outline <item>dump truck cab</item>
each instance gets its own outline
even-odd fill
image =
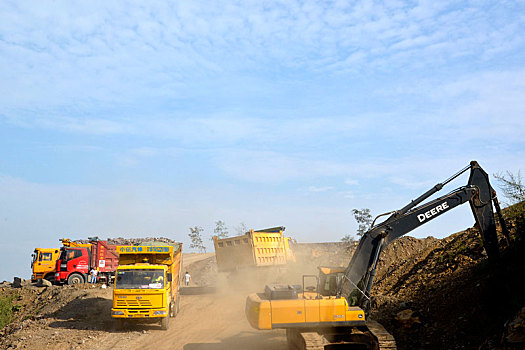
[[[87,247],[61,247],[60,256],[56,262],[55,283],[60,284],[64,283],[71,284],[77,284],[86,282],[90,268],[89,264],[91,255],[91,250]]]
[[[120,329],[124,320],[143,322],[160,322],[162,329],[167,330],[169,323],[169,317],[174,317],[179,310],[179,287],[182,245],[172,246],[118,246],[117,251],[120,255],[120,261],[116,273],[113,294],[113,306],[111,312],[111,316],[116,319],[117,325]]]
[[[59,249],[45,248],[35,248],[35,249],[32,255],[32,260],[31,264],[32,272],[31,280],[34,282],[40,279],[45,279],[50,281],[54,281],[54,276],[56,265],[56,261],[59,255]]]
[[[61,249],[59,258],[56,263],[55,281],[58,285],[63,283],[72,284],[76,284],[88,282],[89,271],[93,268],[98,271],[98,280],[103,280],[109,285],[114,276],[114,273],[118,265],[118,255],[116,252],[116,245],[107,244],[107,241],[100,240],[96,237],[90,238],[90,243],[82,244],[65,240],[61,240],[64,245]]]
[[[31,280],[34,282],[40,279],[45,279],[53,282],[55,281],[56,263],[59,258],[61,250],[60,248],[35,248],[32,256],[32,260],[31,264],[32,272]],[[63,247],[86,247],[90,245],[76,242],[66,238],[59,239]]]

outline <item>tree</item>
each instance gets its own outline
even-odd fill
[[[341,241],[345,243],[351,243],[355,241],[355,239],[353,235],[349,234],[348,234],[343,237],[342,237]]]
[[[366,208],[361,209],[352,209],[352,212],[356,221],[359,225],[356,232],[357,236],[362,236],[366,232],[367,232],[371,225],[372,221],[372,217],[370,213],[370,209]],[[355,241],[354,235],[348,234],[341,238],[341,242],[350,243]]]
[[[225,238],[227,238],[229,234],[227,227],[225,226],[225,222],[221,220],[219,220],[215,222],[216,226],[214,230],[214,234],[220,239]]]
[[[510,202],[510,204],[514,204],[525,200],[525,186],[522,182],[522,178],[519,169],[516,175],[510,172],[511,171],[506,171],[506,174],[501,173],[497,174],[492,174],[498,182],[503,194]]]
[[[237,226],[236,225],[235,229],[238,235],[242,235],[246,234],[249,230],[247,226],[244,222],[242,222]]]
[[[364,208],[360,210],[356,209],[352,209],[352,212],[356,221],[359,225],[356,233],[358,236],[362,236],[365,232],[367,232],[371,225],[372,221],[372,217],[370,213],[370,209],[366,208]]]
[[[190,248],[198,249],[200,251],[205,253],[206,251],[206,247],[204,246],[201,234],[204,228],[196,226],[194,228],[190,227],[190,233],[187,235],[189,236],[191,241]]]

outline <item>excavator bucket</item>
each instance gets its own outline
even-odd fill
[[[490,260],[498,258],[499,254],[499,247],[496,228],[493,205],[492,203],[494,190],[490,186],[488,174],[481,168],[477,162],[473,161],[471,163],[471,170],[468,185],[478,187],[477,195],[470,199],[469,202],[478,227],[481,233],[485,250]]]

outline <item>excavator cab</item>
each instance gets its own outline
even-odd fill
[[[319,285],[318,289],[320,294],[323,296],[336,296],[338,290],[344,278],[345,268],[341,267],[327,267],[319,266]]]
[[[345,268],[341,267],[318,267],[319,271],[319,294],[325,297],[339,297],[341,288],[344,281],[345,275]],[[359,289],[355,288],[349,294],[346,298],[349,306],[354,306],[358,305],[359,301],[360,293]]]

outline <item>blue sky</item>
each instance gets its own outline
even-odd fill
[[[11,280],[14,275],[29,277],[30,254],[34,247],[56,247],[59,238],[112,237],[167,236],[187,243],[188,227],[200,225],[210,237],[216,220],[224,220],[232,233],[241,222],[254,229],[282,225],[299,241],[334,241],[356,230],[351,208],[370,208],[374,214],[397,209],[476,159],[490,174],[524,169],[525,91],[525,4],[514,1],[379,1],[238,1],[209,2],[191,1],[131,3],[92,1],[84,3],[3,1],[0,5],[0,228],[1,279]],[[474,224],[467,205],[413,232],[416,237],[443,237]],[[449,188],[465,185],[468,178],[462,177]]]

